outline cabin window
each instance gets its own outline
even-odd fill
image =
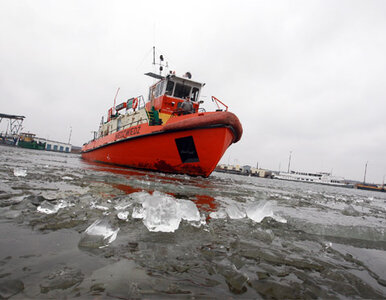
[[[165,94],[168,95],[172,95],[174,86],[174,82],[172,81],[168,81],[167,83],[166,90]]]
[[[175,88],[174,93],[174,97],[181,98],[183,99],[190,96],[190,92],[191,88],[192,87],[178,83],[177,82]]]
[[[121,121],[120,117],[117,121],[117,131],[120,131],[121,127]]]
[[[199,89],[200,88],[193,87],[192,92],[191,100],[195,102],[198,101]]]
[[[164,82],[165,81],[162,81],[158,83],[156,87],[156,91],[155,96],[156,98],[163,94]]]

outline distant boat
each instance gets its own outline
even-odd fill
[[[44,142],[36,141],[35,138],[36,135],[31,133],[21,133],[19,139],[18,143],[17,141],[17,146],[24,148],[39,150],[44,150],[46,146],[46,143]]]
[[[191,80],[191,74],[187,73],[183,76],[177,76],[173,73],[163,76],[151,72],[146,74],[159,80],[150,87],[148,102],[141,96],[130,99],[109,109],[106,123],[102,120],[94,139],[82,146],[82,158],[87,160],[143,169],[155,170],[170,173],[177,173],[202,176],[206,177],[210,175],[225,152],[230,145],[239,141],[242,135],[242,126],[239,120],[221,101],[214,97],[211,99],[217,104],[218,108],[215,112],[205,112],[200,106],[199,95],[204,84]],[[218,102],[225,106],[225,111],[219,108]]]
[[[354,187],[357,189],[366,190],[375,191],[386,192],[384,185],[369,184],[363,183],[358,183],[357,185],[356,183]]]
[[[283,180],[303,182],[320,184],[336,186],[352,188],[354,185],[347,183],[343,177],[333,176],[329,173],[319,172],[315,173],[303,172],[289,171],[291,172],[280,172],[274,175],[274,178]]]

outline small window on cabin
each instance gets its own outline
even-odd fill
[[[180,98],[184,99],[190,96],[190,92],[191,88],[192,87],[178,83],[177,82],[175,88],[174,93],[174,97]]]
[[[172,95],[174,86],[174,82],[172,81],[168,81],[167,83],[166,90],[165,94],[168,95]]]
[[[155,96],[156,98],[162,95],[163,91],[164,83],[164,81],[162,81],[158,83],[156,87],[156,96]]]
[[[155,97],[155,86],[152,86],[149,90],[149,101],[152,101]]]
[[[192,93],[191,100],[195,102],[198,101],[199,89],[200,88],[193,87]]]

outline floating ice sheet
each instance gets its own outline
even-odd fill
[[[37,208],[37,211],[47,214],[52,214],[56,213],[62,208],[69,206],[69,204],[65,201],[62,200],[58,202],[60,203],[54,204],[52,203],[47,201],[43,201]]]
[[[129,212],[127,211],[121,211],[123,212],[119,212],[117,215],[118,219],[126,221],[128,220]]]
[[[14,176],[19,177],[25,177],[27,174],[27,170],[19,168],[15,168],[13,174],[14,172]]]
[[[107,246],[115,240],[119,231],[119,228],[115,228],[110,224],[108,219],[101,219],[97,220],[85,230],[79,243],[79,247],[92,248],[102,248]]]
[[[227,216],[227,214],[225,210],[224,209],[220,209],[217,211],[211,212],[209,215],[210,218],[215,219],[225,219]]]
[[[149,231],[160,232],[173,232],[178,228],[181,221],[181,217],[178,211],[178,206],[176,201],[171,196],[158,192],[154,192],[153,195],[148,197],[142,204],[144,209],[144,213],[143,224],[147,227]]]
[[[183,219],[187,221],[200,221],[200,215],[196,205],[191,201],[187,200],[178,200],[177,205],[178,210],[181,217]]]
[[[232,205],[228,205],[225,210],[228,215],[230,219],[241,219],[245,217],[246,216],[245,212],[240,209],[236,204],[230,204]]]
[[[270,217],[281,223],[286,223],[287,221],[283,218],[274,214],[273,210],[273,206],[276,205],[276,201],[261,201],[263,202],[253,203],[251,204],[247,207],[246,212],[247,216],[252,220],[258,223],[259,223],[266,217]]]
[[[94,202],[93,202],[90,204],[91,208],[95,208],[102,211],[108,211],[109,209],[108,207],[101,205],[99,205]]]
[[[132,218],[142,218],[144,224],[149,231],[158,232],[173,232],[178,229],[181,220],[185,220],[189,222],[201,222],[201,217],[196,206],[192,201],[186,200],[179,200],[167,194],[156,191],[152,194],[140,192],[132,195],[135,199],[142,203],[142,207],[134,207],[132,214]]]

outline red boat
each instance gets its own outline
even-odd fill
[[[210,175],[225,152],[230,145],[239,141],[242,135],[242,127],[237,117],[232,113],[228,111],[228,107],[215,97],[211,98],[217,105],[218,109],[213,112],[207,112],[199,106],[204,102],[199,100],[200,93],[204,84],[191,80],[190,72],[180,77],[172,73],[166,76],[151,73],[146,74],[159,80],[149,88],[149,99],[145,102],[142,96],[130,99],[116,106],[109,109],[106,122],[102,119],[100,126],[93,139],[82,146],[82,157],[86,160],[112,164],[136,168],[153,170],[170,173],[177,173],[202,176],[206,177]],[[220,110],[220,104],[225,108]]]

